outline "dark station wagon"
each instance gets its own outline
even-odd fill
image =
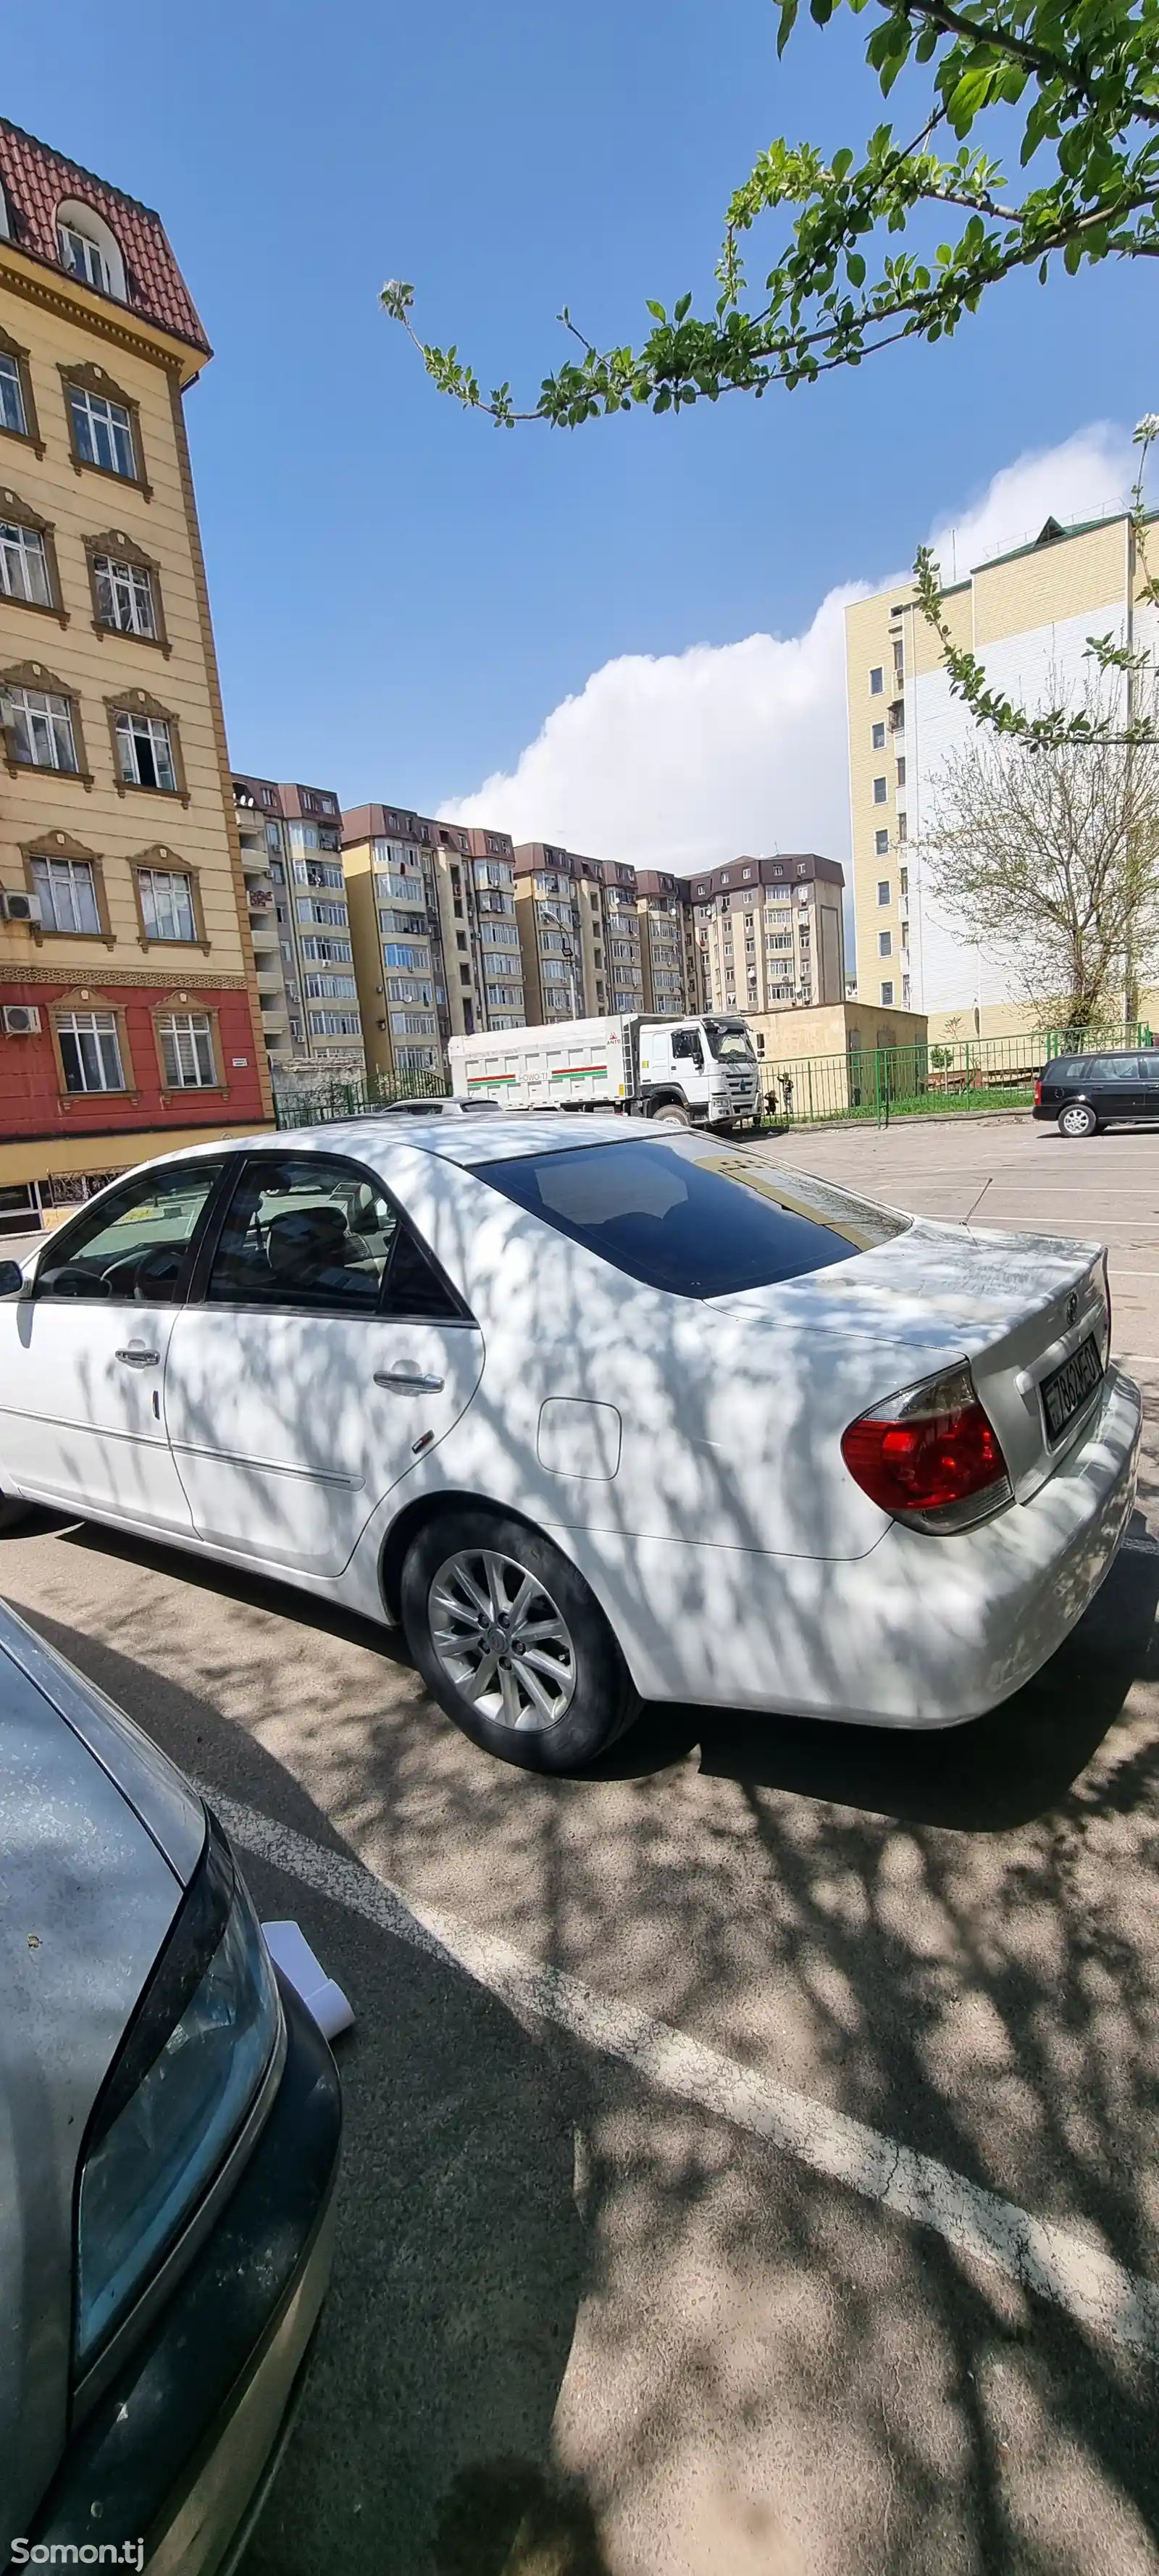
[[[1063,1135],[1071,1138],[1090,1137],[1108,1124],[1159,1122],[1159,1048],[1057,1057],[1045,1066],[1035,1085],[1034,1119],[1055,1121]]]

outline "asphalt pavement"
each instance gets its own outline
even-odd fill
[[[1080,1628],[1031,1688],[978,1726],[924,1738],[682,1710],[650,1711],[597,1771],[559,1782],[490,1764],[433,1710],[397,1642],[286,1589],[46,1516],[2,1543],[3,1591],[220,1798],[264,1916],[294,1916],[353,2001],[357,2026],[339,2045],[348,2120],[334,2288],[300,2423],[244,2565],[249,2576],[865,2576],[1134,2576],[1159,2568],[1159,2179],[1154,2144],[1159,2062],[1158,1525],[1153,1441],[1130,1542]],[[1117,1346],[1159,1387],[1159,1138],[1121,1135],[1071,1147],[1019,1120],[796,1135],[759,1147],[929,1213],[1007,1223],[1110,1240]]]

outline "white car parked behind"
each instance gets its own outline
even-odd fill
[[[0,1482],[8,1518],[32,1501],[55,1504],[285,1579],[403,1629],[433,1696],[478,1744],[529,1769],[564,1770],[598,1755],[646,1699],[722,1704],[907,1727],[952,1725],[998,1704],[1041,1666],[1080,1616],[1111,1563],[1132,1509],[1141,1402],[1111,1358],[1105,1260],[1098,1246],[914,1220],[772,1164],[758,1151],[618,1118],[432,1117],[344,1124],[208,1147],[143,1167],[97,1196],[0,1287]]]

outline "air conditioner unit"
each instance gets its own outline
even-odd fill
[[[39,1008],[34,1005],[5,1005],[2,1011],[4,1033],[10,1036],[39,1034],[41,1029],[41,1016]]]
[[[42,918],[42,908],[39,896],[22,891],[18,892],[0,891],[0,918],[31,925],[40,925]]]

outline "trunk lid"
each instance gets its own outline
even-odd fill
[[[1109,1355],[1110,1319],[1102,1246],[1054,1237],[957,1226],[921,1219],[889,1242],[799,1280],[712,1301],[719,1312],[784,1314],[806,1304],[812,1332],[892,1345],[891,1366],[901,1346],[913,1352],[912,1383],[940,1368],[948,1356],[969,1360],[976,1390],[999,1436],[1017,1500],[1028,1501],[1072,1448],[1096,1408]],[[1094,1345],[1098,1382],[1083,1389],[1084,1361],[1062,1391],[1076,1406],[1060,1431],[1049,1426],[1043,1388],[1089,1341]]]

